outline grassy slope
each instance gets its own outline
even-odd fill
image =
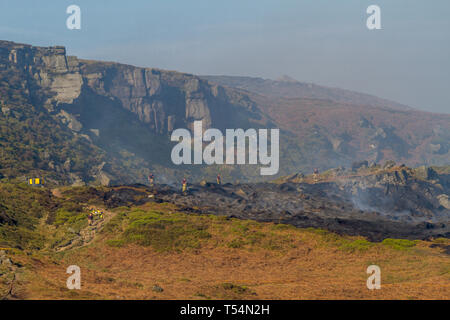
[[[2,246],[21,248],[7,250],[7,254],[17,266],[14,295],[21,298],[68,299],[192,299],[304,299],[353,298],[450,299],[450,258],[441,247],[450,245],[449,239],[436,239],[432,242],[387,239],[382,243],[371,243],[360,237],[343,237],[318,229],[299,229],[289,226],[230,219],[221,217],[180,213],[175,206],[167,204],[149,204],[139,207],[120,207],[107,212],[108,222],[87,246],[59,252],[53,250],[76,236],[79,231],[86,228],[85,209],[79,203],[87,188],[69,188],[61,192],[58,197],[52,196],[49,190],[2,184],[0,190],[2,204],[16,220],[17,225],[6,227],[15,229],[17,235],[32,234],[31,240],[12,242],[10,236],[2,236]],[[366,267],[372,264],[380,265],[382,272],[382,290],[370,291],[366,288]],[[66,288],[66,268],[74,263],[82,269],[82,290],[71,291]],[[7,291],[12,279],[12,271],[3,265],[0,269],[0,297]],[[37,207],[26,218],[15,213],[33,204]],[[101,205],[96,198],[84,199],[90,207]],[[159,293],[152,290],[156,284],[165,290]]]

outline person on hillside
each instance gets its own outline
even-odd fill
[[[217,176],[217,184],[220,185],[221,183],[221,177],[219,173]]]
[[[319,170],[318,168],[314,168],[313,173],[313,180],[314,182],[318,182],[319,178]]]
[[[187,189],[187,182],[186,178],[183,178],[182,183],[182,193],[186,193]]]
[[[92,225],[94,217],[93,213],[91,211],[88,216],[89,225]]]
[[[151,174],[148,176],[148,180],[151,187],[155,186],[154,185],[154,176],[155,175]]]

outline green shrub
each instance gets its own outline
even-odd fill
[[[151,246],[158,251],[179,251],[188,248],[200,248],[202,240],[210,239],[211,235],[207,230],[208,226],[203,219],[189,219],[181,214],[165,214],[154,211],[146,211],[138,209],[124,214],[117,218],[109,228],[114,229],[117,225],[122,224],[122,220],[126,220],[126,226],[122,235],[114,241],[110,242],[110,245],[122,245],[128,243],[135,243],[145,246]]]
[[[409,240],[405,239],[395,239],[387,238],[382,241],[382,244],[396,250],[405,250],[409,248],[413,247],[417,244],[415,243],[417,242]]]
[[[344,242],[339,248],[345,251],[355,252],[356,251],[362,251],[360,252],[366,251],[375,245],[372,243],[364,239],[357,239],[359,240],[349,241],[342,241]]]
[[[58,209],[55,217],[54,224],[58,226],[66,224],[76,224],[77,222],[86,221],[87,217],[86,214],[80,213],[75,213],[67,211],[64,209]]]

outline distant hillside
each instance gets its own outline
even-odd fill
[[[264,113],[270,117],[276,125],[294,134],[303,156],[303,164],[308,164],[310,170],[311,163],[322,169],[343,165],[347,167],[354,161],[365,159],[374,162],[393,160],[415,166],[424,164],[431,165],[442,165],[450,163],[450,114],[436,114],[415,110],[403,105],[368,95],[334,88],[328,88],[284,78],[280,81],[269,80],[258,78],[219,76],[203,76],[203,78],[216,83],[245,91]]]
[[[323,100],[328,100],[340,103],[371,106],[402,110],[413,110],[410,107],[391,101],[370,95],[342,89],[322,86],[311,83],[300,82],[287,76],[283,76],[276,80],[251,77],[223,76],[201,76],[201,78],[229,87],[242,89],[247,91],[278,98],[299,98]]]

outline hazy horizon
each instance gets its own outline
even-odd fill
[[[274,80],[284,74],[299,81],[364,93],[401,103],[420,110],[439,113],[450,113],[450,22],[446,14],[450,8],[450,2],[437,0],[431,4],[421,1],[351,0],[341,3],[320,0],[312,1],[285,1],[281,4],[269,0],[241,2],[233,0],[218,3],[202,0],[188,2],[177,0],[171,2],[138,0],[131,3],[119,1],[75,1],[43,2],[23,1],[19,4],[11,0],[0,3],[0,39],[42,46],[65,45],[68,54],[84,59],[104,60],[202,75],[221,75],[255,77]],[[65,11],[70,4],[80,5],[82,12],[82,30],[68,30],[64,24],[68,16]],[[366,7],[374,3],[381,7],[382,30],[368,30],[366,26]]]

